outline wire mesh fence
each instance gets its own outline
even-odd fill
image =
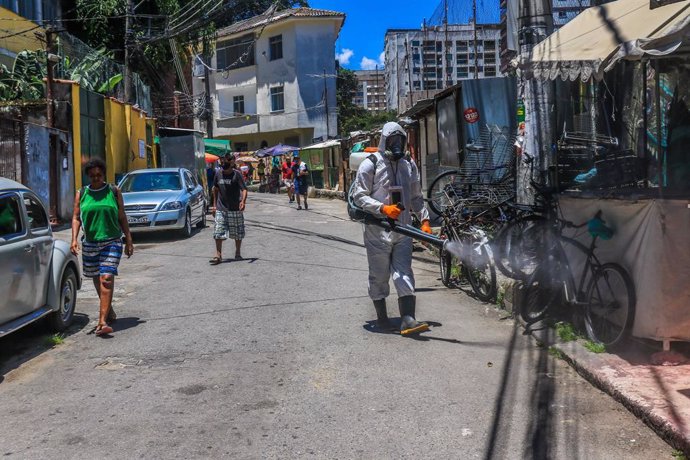
[[[113,97],[119,100],[125,100],[125,88],[124,84],[125,66],[113,59],[113,54],[105,49],[95,49],[69,33],[63,32],[57,34],[58,54],[61,58],[56,68],[56,77],[77,81],[83,89],[101,93],[109,97]],[[132,102],[148,113],[152,114],[151,92],[149,86],[145,84],[137,73],[132,72]]]

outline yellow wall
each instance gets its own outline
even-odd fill
[[[116,174],[127,173],[127,152],[129,147],[129,143],[126,124],[125,123],[125,106],[117,101],[107,99],[104,101],[105,127],[105,150],[107,174],[107,181],[114,184]]]
[[[81,135],[80,112],[80,86],[74,82],[71,89],[72,101],[72,121],[73,125],[72,134],[73,148],[74,168],[75,190],[80,190],[82,186],[82,169],[81,146]]]
[[[39,33],[44,34],[45,32],[43,28],[38,27],[36,23],[30,21],[18,15],[7,9],[0,7],[0,35],[6,38],[0,38],[0,47],[10,51],[14,53],[18,53],[24,50],[28,50],[35,51],[44,49],[44,45],[34,34]]]
[[[116,175],[120,175],[134,170],[147,168],[146,149],[146,131],[147,119],[144,113],[132,108],[131,106],[112,99],[105,99],[105,133],[107,176],[109,182],[114,182]],[[143,152],[145,157],[140,157],[140,139],[144,144]]]
[[[130,148],[129,153],[129,161],[128,166],[130,171],[138,169],[147,169],[146,150],[146,117],[144,113],[129,106],[126,106],[126,116],[129,129]],[[140,150],[140,141],[144,142]]]

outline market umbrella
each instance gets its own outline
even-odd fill
[[[261,149],[257,151],[256,156],[262,158],[271,156],[275,157],[276,156],[281,156],[299,150],[299,148],[287,145],[279,144],[278,145],[268,148]]]
[[[213,154],[209,153],[205,153],[205,159],[206,163],[212,163],[218,161],[220,158],[217,156]]]

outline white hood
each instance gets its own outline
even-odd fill
[[[393,134],[400,134],[407,138],[407,135],[405,131],[398,123],[394,122],[388,122],[383,126],[382,133],[379,145],[379,152],[385,153],[386,149],[386,142],[387,138]]]

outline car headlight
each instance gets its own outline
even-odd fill
[[[164,206],[160,209],[164,211],[167,210],[178,210],[182,208],[183,207],[183,203],[179,201],[173,201],[165,204]]]

